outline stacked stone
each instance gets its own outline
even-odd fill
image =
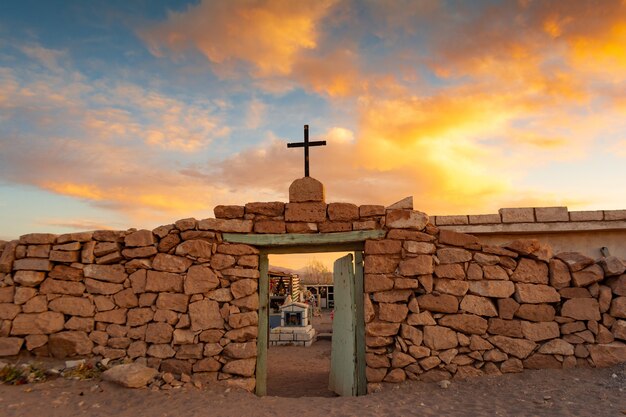
[[[365,242],[365,258],[366,376],[372,390],[380,382],[401,382],[407,378],[428,381],[518,372],[524,369],[563,368],[578,366],[608,366],[626,361],[626,279],[624,262],[614,257],[602,258],[598,262],[576,253],[563,253],[553,256],[551,248],[535,240],[518,240],[502,247],[483,245],[474,236],[440,229],[428,223],[428,217],[413,210],[386,210],[385,225],[389,230],[385,239]]]
[[[100,231],[60,235],[30,234],[4,244],[0,260],[0,356],[15,355],[23,348],[37,355],[64,357],[80,355],[95,355],[111,359],[141,360],[152,367],[179,375],[194,373],[199,379],[220,380],[251,390],[255,387],[256,345],[258,317],[258,251],[250,246],[222,243],[220,230],[232,231],[233,227],[223,227],[212,219],[202,220],[185,219],[152,230]]]
[[[231,205],[227,206],[220,205],[215,208],[215,219],[210,219],[213,226],[222,231],[227,232],[269,234],[298,233],[325,233],[380,229],[384,227],[385,207],[381,205],[363,205],[359,206],[349,203],[324,203],[323,185],[318,181],[308,176],[294,182],[290,188],[290,202],[249,203],[244,206]]]
[[[425,213],[413,210],[411,198],[390,206],[325,203],[323,185],[310,177],[292,183],[289,203],[273,202],[215,207],[215,219],[185,219],[152,230],[100,231],[60,235],[28,234],[15,241],[0,243],[0,357],[18,354],[23,348],[35,354],[61,357],[84,355],[138,361],[172,374],[219,380],[250,390],[254,388],[257,350],[259,251],[251,246],[223,242],[223,233],[322,233],[385,229],[385,239],[365,241],[366,380],[371,384],[402,381],[408,378],[428,381],[521,371],[525,368],[563,368],[575,366],[607,366],[626,361],[626,278],[624,262],[612,256],[595,261],[575,252],[553,255],[551,248],[534,240],[518,240],[502,247],[482,244],[473,236],[436,228]]]

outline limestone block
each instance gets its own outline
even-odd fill
[[[556,322],[540,322],[534,323],[532,322],[522,321],[521,324],[522,333],[525,338],[529,340],[536,341],[540,341],[557,338],[560,336],[559,327]]]
[[[250,220],[228,219],[213,219],[209,218],[198,221],[198,230],[207,230],[220,232],[235,233],[248,233],[252,232],[253,222]]]
[[[626,297],[617,297],[612,300],[609,313],[612,317],[626,318]]]
[[[292,223],[286,223],[286,229],[287,233],[314,233],[318,231],[317,223],[305,222]]]
[[[488,321],[485,319],[476,315],[470,314],[454,314],[450,315],[446,315],[439,319],[439,325],[452,328],[452,329],[469,334],[483,334],[487,331],[488,325]]]
[[[257,280],[249,279],[242,279],[236,281],[231,284],[230,289],[234,298],[237,299],[256,293],[258,286]]]
[[[91,264],[85,266],[83,270],[84,276],[88,278],[92,278],[97,280],[114,283],[121,283],[125,281],[128,276],[123,265],[97,265]]]
[[[124,241],[126,247],[133,247],[148,246],[156,244],[152,231],[143,229],[129,234],[125,236]]]
[[[425,294],[418,297],[417,298],[420,309],[434,312],[449,313],[456,313],[458,310],[459,303],[457,298],[454,296],[446,294],[437,295],[433,294]]]
[[[211,258],[212,254],[213,246],[212,244],[203,240],[197,239],[193,239],[191,240],[187,240],[176,247],[176,255],[183,256],[190,256],[196,258],[202,258],[207,259]]]
[[[255,269],[241,268],[229,268],[221,271],[222,275],[229,278],[229,279],[234,281],[239,279],[244,278],[258,279],[260,275],[259,271]]]
[[[424,344],[428,347],[435,350],[440,350],[454,348],[458,345],[458,340],[456,332],[446,327],[438,326],[426,326],[424,329]]]
[[[109,369],[102,374],[102,378],[107,381],[113,382],[128,388],[141,388],[146,386],[153,378],[157,376],[158,372],[156,369],[147,367],[138,363],[127,364],[117,365]]]
[[[433,261],[432,256],[428,255],[418,255],[418,256],[405,259],[400,262],[398,266],[399,272],[401,275],[408,276],[412,276],[428,274],[432,274],[434,271]],[[365,258],[366,265],[367,267],[367,261],[370,256]],[[392,270],[388,272],[394,272]]]
[[[383,216],[385,215],[385,207],[381,205],[360,205],[359,208],[359,217],[364,218],[366,217]],[[413,208],[411,203],[410,209]]]
[[[129,248],[123,250],[121,253],[126,259],[141,258],[146,258],[150,257],[154,255],[158,252],[157,247],[153,246],[147,246],[143,247]],[[102,259],[98,259],[98,263],[102,263]]]
[[[519,262],[515,270],[510,278],[513,281],[526,283],[545,284],[547,285],[549,281],[548,276],[548,266],[546,263],[526,258],[522,258]]]
[[[464,280],[466,276],[462,264],[442,264],[435,266],[434,271],[435,275],[439,278],[449,278],[453,280]]]
[[[31,233],[33,234],[28,234],[20,236],[19,241],[20,244],[27,244],[31,245],[44,244],[52,244],[56,242],[57,235],[53,234],[41,233]]]
[[[493,317],[497,317],[498,315],[496,307],[493,303],[489,298],[472,295],[468,293],[463,299],[460,305],[461,309],[467,312],[482,316]]]
[[[189,268],[187,275],[184,281],[184,292],[187,294],[193,294],[204,293],[216,288],[219,286],[219,280],[213,271],[209,268],[199,265],[194,265]]]
[[[567,207],[542,207],[538,208],[535,208],[535,214],[537,222],[565,222],[569,221],[569,215]]]
[[[404,321],[408,313],[408,308],[406,305],[389,303],[379,303],[379,319],[388,322],[399,323]]]
[[[506,353],[514,356],[520,359],[525,359],[534,350],[537,345],[535,342],[528,340],[523,339],[519,339],[498,335],[489,338],[489,341],[496,346],[501,350]]]
[[[45,272],[20,270],[16,272],[13,276],[13,280],[20,285],[30,287],[34,287],[38,285],[44,281],[46,275]],[[19,259],[16,263],[20,261]]]
[[[564,302],[561,309],[561,315],[565,317],[570,317],[579,320],[594,320],[599,321],[601,318],[598,301],[592,298],[574,298]]]
[[[16,305],[12,303],[0,303],[0,320],[13,320],[21,311],[20,305]]]
[[[551,286],[557,289],[568,287],[570,283],[571,279],[569,268],[566,263],[558,259],[554,258],[549,261],[549,281]]]
[[[507,274],[505,270],[499,265],[484,265],[483,268],[483,275],[485,279],[505,281],[509,279],[509,274]],[[480,254],[475,254],[478,255]],[[499,262],[499,257],[498,260]]]
[[[286,223],[281,220],[257,220],[254,224],[254,233],[271,234],[279,234],[286,233]]]
[[[16,288],[13,286],[8,286],[4,287],[0,287],[0,303],[13,303],[14,301],[14,296]],[[36,290],[32,289],[29,289],[32,293],[30,297],[27,298],[31,298]],[[22,300],[24,301],[18,302],[16,301],[17,304],[22,304],[27,300]]]
[[[386,211],[386,216],[385,223],[388,228],[393,229],[406,229],[423,230],[427,224],[429,219],[428,215],[419,211],[402,209],[398,210],[391,209]]]
[[[400,327],[400,323],[390,323],[378,321],[374,321],[366,324],[366,334],[369,336],[395,336],[398,332]]]
[[[170,358],[175,356],[176,352],[169,344],[152,344],[148,347],[147,354],[148,356],[157,357],[155,358],[165,359]]]
[[[294,181],[289,188],[289,203],[314,202],[325,202],[325,192],[323,184],[319,181],[311,177],[304,177]]]
[[[464,225],[469,224],[468,216],[464,215],[447,215],[445,216],[437,216],[435,223],[437,226],[458,225]]]
[[[457,278],[455,279],[438,279],[435,284],[435,291],[442,293],[449,294],[457,296],[464,296],[467,292],[470,284],[466,281],[461,281],[462,278]],[[437,273],[437,269],[436,267],[435,273]]]
[[[484,297],[507,298],[511,296],[515,291],[515,285],[510,281],[486,281],[469,281],[469,292],[472,294],[479,295]]]
[[[12,269],[15,258],[15,254],[17,245],[18,245],[18,241],[14,240],[7,243],[4,248],[0,256],[0,273],[10,273]]]
[[[561,300],[561,297],[557,291],[552,287],[547,285],[516,283],[515,298],[519,303],[526,303],[535,304],[557,302]]]
[[[61,296],[63,297],[56,298],[49,302],[48,308],[52,311],[56,311],[70,316],[89,317],[93,317],[95,308],[92,302],[87,298],[67,296]]]
[[[24,342],[24,339],[15,337],[0,337],[0,357],[9,356],[13,356],[18,354]]]
[[[382,239],[384,240],[367,240],[365,243],[365,253],[368,255],[391,254],[399,254],[402,249],[402,242],[398,240]]]
[[[159,293],[156,303],[157,308],[162,309],[170,310],[182,313],[188,312],[187,311],[189,296],[185,294]]]
[[[554,307],[547,304],[522,304],[515,313],[515,316],[527,320],[537,322],[548,322],[553,321],[556,313]]]
[[[496,224],[501,223],[501,219],[500,214],[485,214],[481,215],[469,215],[469,223],[472,224]]]
[[[510,298],[500,298],[496,301],[500,319],[512,319],[518,310],[520,306],[516,301]],[[478,294],[481,295],[485,294]]]
[[[27,248],[26,256],[28,257],[41,258],[48,258],[50,255],[51,245],[29,245]],[[53,260],[55,259],[50,259]]]
[[[328,206],[328,216],[331,221],[350,221],[359,219],[359,210],[357,206],[353,204],[349,203],[330,203]]]
[[[47,278],[40,286],[40,294],[63,294],[70,295],[79,296],[83,294],[85,290],[85,286],[82,282],[68,281],[58,280]]]
[[[507,336],[510,337],[517,337],[521,338],[523,335],[521,328],[521,321],[517,320],[505,320],[497,318],[489,318],[489,324],[488,331],[490,334]]]
[[[604,220],[608,221],[625,220],[626,220],[626,210],[604,210]]]
[[[569,213],[570,217],[570,221],[576,222],[589,221],[602,221],[604,216],[603,211],[599,210],[595,211],[570,211]]]
[[[81,252],[77,251],[51,250],[49,257],[50,261],[57,262],[65,262],[69,263],[78,262],[80,259],[80,253]]]
[[[223,327],[224,321],[220,313],[218,304],[216,301],[206,300],[202,300],[189,304],[189,314],[191,322],[191,329],[195,331],[210,329],[219,329]]]
[[[604,278],[604,271],[601,266],[594,264],[579,271],[572,273],[572,282],[574,286],[579,287],[583,287],[588,286],[594,283],[602,281]]]
[[[151,292],[183,292],[183,277],[179,274],[164,272],[152,271],[147,271],[146,291]]]
[[[511,358],[506,361],[503,362],[500,367],[500,371],[503,373],[517,373],[522,372],[524,367],[522,363],[519,359],[515,358]]]
[[[88,337],[86,333],[81,331],[66,331],[50,335],[48,339],[48,349],[51,355],[56,358],[63,358],[81,355],[87,355],[91,353],[93,346],[93,342]]]
[[[85,281],[85,287],[87,292],[91,294],[98,294],[109,295],[114,294],[122,290],[124,285],[99,281],[92,279],[87,278]]]
[[[609,344],[600,344],[587,346],[592,359],[596,367],[608,367],[626,362],[626,344],[619,342],[614,342]]]
[[[219,205],[214,208],[214,214],[217,219],[239,219],[243,218],[244,214],[244,207],[236,205]]]
[[[533,208],[501,208],[499,211],[503,223],[526,223],[535,221]]]
[[[470,261],[472,258],[472,253],[464,249],[458,248],[443,248],[437,250],[436,254],[441,264],[445,264],[460,263]]]
[[[606,276],[617,276],[623,274],[626,270],[626,266],[622,260],[614,256],[610,256],[608,257],[604,257],[599,260],[598,263],[603,269]]]
[[[128,310],[127,319],[127,326],[140,326],[145,324],[151,321],[155,313],[149,308],[136,308]]]
[[[52,268],[52,263],[48,259],[36,258],[25,258],[21,259],[18,259],[13,262],[13,271],[50,271]]]
[[[299,203],[289,203],[286,205],[285,220],[291,222],[324,222],[326,219],[327,208],[325,203],[319,202],[303,202]]]
[[[95,314],[95,321],[100,322],[118,324],[122,325],[126,323],[127,309],[114,309],[116,310],[111,310],[103,312],[99,312]]]
[[[595,261],[593,259],[581,254],[577,252],[563,252],[556,255],[556,259],[557,258],[561,260],[567,264],[571,272],[576,272],[581,270],[589,266],[594,264]]]
[[[18,314],[13,321],[13,325],[11,329],[11,335],[49,334],[63,330],[65,321],[62,313],[47,311],[49,312],[35,313],[26,313]]]

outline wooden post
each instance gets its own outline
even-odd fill
[[[256,395],[261,396],[266,395],[267,389],[267,353],[269,341],[269,310],[268,306],[269,300],[269,278],[268,276],[269,262],[267,254],[259,254],[259,269],[260,273],[259,286],[259,301],[257,351],[256,374]]]
[[[364,309],[364,274],[363,267],[364,263],[362,251],[355,251],[355,301],[356,323],[355,331],[356,345],[356,380],[357,390],[356,395],[367,395],[367,384],[365,370],[366,370],[365,357],[365,332]]]

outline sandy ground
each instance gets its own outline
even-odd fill
[[[29,416],[72,417],[77,416],[160,417],[231,416],[361,416],[626,416],[626,364],[606,369],[581,369],[526,371],[520,374],[509,374],[499,377],[485,377],[464,381],[454,381],[445,389],[434,383],[407,382],[403,384],[388,384],[379,392],[361,397],[336,397],[326,389],[330,362],[330,340],[320,340],[309,348],[283,347],[271,348],[269,352],[268,387],[269,395],[261,398],[249,393],[213,385],[201,388],[185,387],[168,391],[152,391],[148,389],[127,389],[99,380],[81,381],[58,378],[47,382],[17,386],[0,385],[0,417]]]
[[[380,392],[361,397],[343,398],[306,397],[292,398],[269,396],[261,398],[249,393],[214,387],[200,389],[189,388],[167,391],[134,390],[122,388],[102,381],[79,381],[62,379],[24,386],[12,386],[0,385],[0,416],[48,416],[52,417],[101,416],[135,417],[140,416],[162,417],[187,416],[329,416],[558,416],[617,416],[626,414],[626,366],[606,369],[590,369],[527,371],[522,374],[487,377],[461,382],[453,382],[448,389],[442,389],[437,384],[410,382],[398,385],[388,385]]]

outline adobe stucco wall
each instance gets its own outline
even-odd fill
[[[550,247],[536,240],[521,240],[499,247],[481,243],[476,237],[438,228],[429,222],[428,216],[405,205],[386,208],[380,205],[326,204],[321,194],[302,194],[288,203],[275,202],[215,207],[215,219],[186,219],[153,230],[99,231],[61,235],[29,234],[0,246],[0,356],[10,356],[26,350],[36,355],[72,356],[83,355],[142,361],[163,371],[191,374],[209,380],[222,380],[249,390],[254,389],[258,316],[258,251],[254,247],[223,242],[222,233],[322,233],[380,229],[386,231],[384,239],[365,241],[366,375],[371,388],[381,381],[400,382],[408,378],[428,381],[521,371],[525,368],[557,368],[577,366],[605,366],[626,361],[626,283],[623,262],[616,257],[596,260],[572,252],[554,256]]]

